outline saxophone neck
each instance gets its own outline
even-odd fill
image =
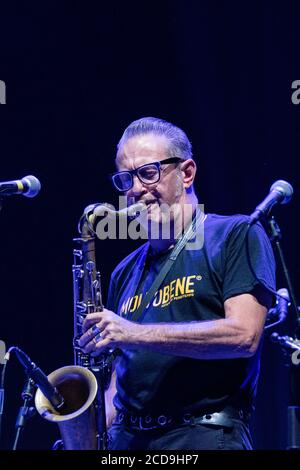
[[[79,221],[78,226],[78,230],[82,237],[91,237],[95,236],[95,230],[94,228],[96,221],[99,217],[103,217],[132,218],[136,218],[142,212],[147,209],[145,204],[141,202],[137,202],[139,203],[132,204],[119,210],[115,210],[111,204],[105,203],[97,203],[88,205],[85,209]]]

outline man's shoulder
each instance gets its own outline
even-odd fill
[[[207,222],[211,223],[211,224],[227,226],[234,226],[239,225],[244,223],[248,224],[250,221],[250,216],[243,214],[224,215],[212,213],[208,213],[207,216]]]
[[[224,234],[230,232],[235,229],[241,227],[247,227],[250,221],[250,217],[246,215],[242,214],[226,215],[221,215],[213,213],[208,213],[205,225],[206,228],[215,231],[220,231]]]
[[[241,214],[228,215],[208,214],[207,217],[204,228],[204,236],[205,244],[210,248],[215,247],[219,249],[226,249],[229,247],[235,247],[238,249],[247,239],[248,246],[252,249],[259,246],[263,249],[269,249],[271,245],[267,232],[260,222],[250,225],[251,218],[247,215]]]
[[[204,227],[204,233],[207,241],[211,240],[214,243],[219,243],[244,239],[250,227],[249,223],[251,219],[250,216],[242,214],[226,215],[222,215],[210,213],[207,216]],[[251,238],[266,238],[266,232],[262,225],[259,222],[251,226]]]

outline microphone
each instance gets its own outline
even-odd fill
[[[271,186],[270,191],[267,197],[257,206],[255,210],[250,216],[250,220],[249,225],[251,225],[258,221],[260,218],[267,214],[276,203],[285,204],[289,202],[293,194],[293,187],[287,182],[283,180],[278,180]]]
[[[8,181],[4,182],[0,182],[0,196],[8,196],[12,195],[21,194],[27,197],[31,198],[36,196],[39,192],[41,188],[41,184],[39,180],[34,176],[28,175],[19,180]]]
[[[65,403],[64,399],[58,391],[49,381],[45,373],[33,362],[31,360],[20,348],[16,347],[11,347],[8,352],[14,351],[16,354],[20,362],[23,366],[28,376],[32,379],[35,384],[42,392],[56,410],[60,410]]]
[[[288,312],[288,308],[290,300],[289,293],[287,289],[286,288],[282,288],[277,291],[277,297],[275,310],[277,311],[279,319],[279,322],[282,322],[287,316]]]

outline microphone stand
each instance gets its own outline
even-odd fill
[[[4,408],[4,404],[5,392],[4,386],[5,374],[7,362],[5,361],[4,365],[3,363],[2,366],[1,376],[0,385],[0,445],[1,447],[2,437],[2,420]]]
[[[285,280],[289,293],[292,310],[292,329],[291,336],[280,336],[276,332],[271,335],[271,340],[281,345],[284,353],[288,355],[288,359],[290,386],[290,390],[289,403],[287,413],[287,450],[295,449],[300,451],[300,370],[299,366],[300,362],[300,320],[298,304],[292,284],[281,244],[282,234],[274,216],[268,218],[269,237],[275,246],[280,262]]]
[[[25,425],[29,419],[35,415],[36,411],[34,407],[29,406],[31,401],[34,397],[35,387],[34,383],[32,379],[28,377],[27,379],[21,395],[23,400],[23,404],[20,408],[15,425],[16,429],[16,434],[13,447],[13,451],[17,449],[19,439],[21,433],[24,429]]]
[[[268,219],[270,235],[270,239],[274,244],[280,260],[287,286],[289,292],[290,300],[294,315],[294,321],[296,324],[296,329],[295,334],[299,340],[299,334],[300,320],[298,304],[292,284],[288,270],[285,260],[284,254],[280,242],[282,237],[280,228],[275,220],[274,216]]]
[[[4,387],[1,386],[0,389],[0,447],[1,449],[2,433],[2,419],[4,407],[4,396],[5,390],[4,392]]]

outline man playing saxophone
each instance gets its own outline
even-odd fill
[[[143,118],[129,124],[118,145],[116,160],[117,171],[112,178],[115,188],[136,203],[141,202],[145,206],[148,241],[122,261],[112,273],[107,309],[86,315],[79,344],[83,352],[96,356],[110,349],[119,349],[110,386],[106,394],[110,442],[110,449],[123,450],[251,449],[252,445],[249,422],[254,405],[258,377],[262,335],[267,311],[270,306],[275,288],[275,270],[273,253],[268,239],[260,223],[249,228],[247,215],[223,216],[207,214],[200,210],[193,186],[196,170],[191,145],[185,133],[172,124],[157,118]],[[183,235],[193,224],[198,216],[204,231],[204,242],[197,248],[189,249]],[[166,274],[141,313],[134,317],[162,270]],[[163,227],[169,224],[169,237],[163,237]],[[165,206],[174,207],[174,211],[164,211]],[[188,207],[192,208],[190,217],[186,217]],[[169,261],[181,242],[175,258]]]

